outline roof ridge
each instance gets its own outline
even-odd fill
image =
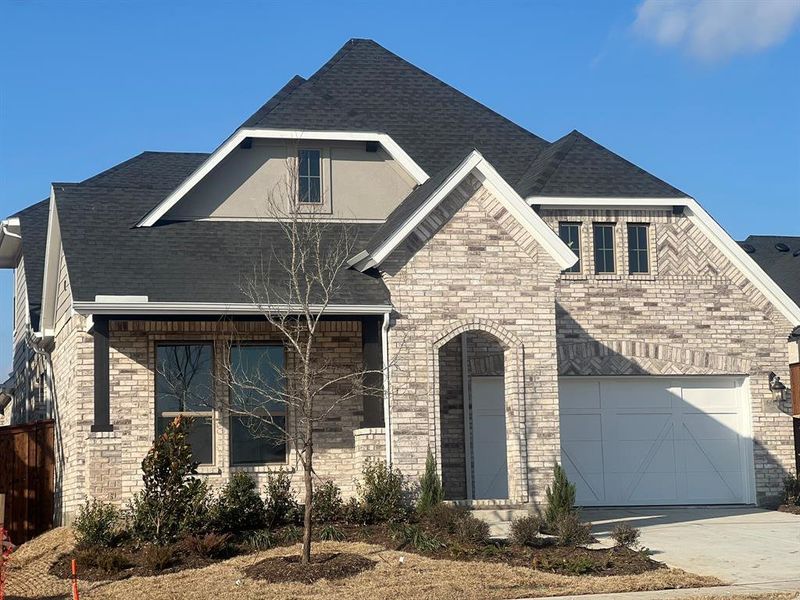
[[[240,128],[254,125],[273,111],[284,101],[301,86],[308,81],[301,76],[296,74],[270,98],[239,126]]]
[[[543,189],[547,183],[558,171],[564,162],[564,160],[572,150],[577,142],[578,136],[583,136],[575,128],[573,130],[555,142],[553,143],[555,144],[563,140],[568,140],[567,148],[555,150],[553,158],[556,162],[554,167],[543,181],[539,189]]]

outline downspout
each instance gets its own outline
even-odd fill
[[[384,417],[386,462],[387,466],[392,466],[392,445],[391,422],[390,406],[389,383],[389,351],[388,336],[390,320],[390,312],[385,312],[383,320],[381,340],[382,346],[383,370],[383,399]]]
[[[16,234],[12,232],[7,229],[8,225],[8,221],[7,220],[3,220],[1,226],[3,236],[9,236],[20,240],[22,239],[21,235]]]

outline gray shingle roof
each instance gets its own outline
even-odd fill
[[[767,274],[773,279],[794,302],[800,306],[800,236],[764,236],[752,235],[742,242],[738,242]],[[784,252],[775,247],[779,244],[783,244],[790,249]]]
[[[15,214],[20,220],[22,242],[21,242],[31,324],[34,331],[38,330],[40,316],[44,265],[49,208],[49,197]]]
[[[151,302],[199,302],[232,303],[250,301],[243,289],[260,257],[268,258],[274,249],[279,254],[288,250],[287,240],[277,223],[214,221],[172,222],[149,228],[132,227],[144,213],[163,197],[165,190],[190,174],[206,156],[201,154],[161,154],[160,159],[154,160],[153,153],[145,153],[99,176],[78,184],[54,184],[56,204],[73,296],[76,301],[93,301],[96,295],[147,295]],[[380,279],[354,271],[344,271],[332,303],[353,304],[388,304],[388,291]],[[350,228],[363,244],[374,234],[379,225],[360,225]],[[277,287],[283,284],[279,271],[273,271],[270,282]],[[337,232],[334,227],[328,232],[331,243],[337,238]]]

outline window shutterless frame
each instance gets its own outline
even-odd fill
[[[322,204],[322,153],[320,149],[300,149],[298,152],[298,200],[300,204]]]
[[[244,416],[238,416],[231,413],[228,415],[229,421],[229,453],[231,466],[236,467],[280,465],[289,464],[289,440],[284,437],[282,441],[283,451],[281,460],[248,459],[237,457],[236,436],[238,428],[235,420],[248,418]],[[248,348],[281,349],[281,358],[284,368],[286,363],[287,355],[284,345],[277,343],[251,341],[233,345],[228,356],[230,373],[233,374],[235,370],[234,359],[234,351]],[[269,415],[271,419],[282,419],[284,432],[288,430],[288,408],[286,404],[282,404],[271,410],[254,408],[251,413]],[[229,387],[229,402],[232,407],[234,403],[233,396],[236,382],[231,380]],[[244,436],[252,438],[252,432],[248,430],[242,421],[241,426],[245,428]],[[263,448],[257,448],[256,452],[263,452]],[[273,444],[275,449],[281,444]],[[262,443],[267,444],[267,437]]]
[[[559,236],[564,243],[574,252],[579,260],[574,265],[564,270],[565,273],[581,273],[581,245],[580,241],[581,227],[581,223],[571,222],[559,222]]]
[[[215,351],[214,342],[210,340],[159,340],[154,343],[154,419],[154,430],[156,436],[160,435],[159,420],[164,419],[173,419],[179,416],[183,416],[195,419],[207,420],[210,428],[209,451],[209,461],[199,461],[200,466],[212,466],[216,464],[216,434],[214,388],[215,360]],[[200,346],[209,348],[208,362],[209,366],[208,378],[209,394],[207,401],[208,406],[203,410],[159,410],[159,371],[160,367],[159,358],[159,350],[165,347]]]
[[[600,274],[612,274],[616,272],[615,265],[614,231],[615,227],[615,223],[594,223],[593,228],[594,253],[595,273]]]
[[[649,228],[648,224],[640,223],[630,223],[627,225],[628,243],[629,274],[646,274],[650,272],[649,259]]]

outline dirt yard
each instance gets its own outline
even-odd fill
[[[597,577],[559,575],[496,563],[460,562],[427,558],[411,553],[387,550],[382,547],[360,543],[321,542],[315,545],[315,552],[345,552],[360,555],[376,563],[375,568],[347,578],[334,581],[323,580],[312,584],[273,584],[248,578],[244,571],[268,557],[297,554],[299,547],[285,547],[234,558],[202,568],[153,577],[136,577],[114,582],[79,582],[81,598],[119,600],[145,597],[152,600],[174,600],[186,598],[285,599],[337,598],[358,600],[434,598],[442,599],[515,598],[572,594],[603,593],[711,586],[722,584],[719,580],[671,569],[661,569],[637,575]],[[69,582],[50,575],[49,569],[58,556],[74,548],[74,538],[69,528],[58,528],[18,548],[10,563],[7,591],[11,598],[67,599],[70,591]],[[788,600],[777,595],[774,600]]]

